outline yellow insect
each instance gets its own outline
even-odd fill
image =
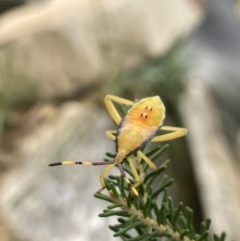
[[[117,130],[110,130],[106,132],[108,138],[115,141],[116,147],[116,155],[114,161],[110,162],[84,162],[66,161],[49,164],[49,166],[66,165],[76,165],[74,164],[83,165],[108,165],[108,167],[104,170],[100,176],[100,180],[102,187],[98,192],[100,192],[106,187],[104,178],[116,164],[118,166],[121,174],[130,187],[133,193],[138,197],[138,192],[136,189],[142,182],[140,177],[132,160],[134,154],[136,154],[142,158],[152,169],[157,170],[157,166],[140,150],[149,142],[160,142],[175,139],[183,136],[187,134],[187,129],[183,128],[166,126],[162,126],[165,116],[165,107],[159,96],[147,97],[135,102],[119,97],[111,95],[107,95],[104,100],[107,109],[114,122],[118,125]],[[127,160],[128,160],[134,177],[136,181],[133,186],[123,170],[122,163]],[[113,101],[125,105],[132,106],[125,115],[122,119],[113,103]],[[166,134],[156,136],[159,129],[171,132]]]

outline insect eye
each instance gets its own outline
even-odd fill
[[[146,113],[145,118],[148,118],[148,115]]]

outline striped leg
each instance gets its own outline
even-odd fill
[[[98,190],[98,192],[100,192],[105,189],[106,185],[105,184],[104,178],[111,170],[115,165],[115,162],[84,162],[68,161],[64,161],[62,162],[58,162],[49,164],[49,166],[67,165],[85,165],[89,166],[92,165],[96,166],[103,165],[110,165],[101,173],[100,177],[100,181],[102,186],[103,187]]]

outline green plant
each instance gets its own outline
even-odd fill
[[[106,183],[106,187],[109,193],[109,196],[101,193],[95,193],[95,197],[111,203],[99,216],[101,217],[118,216],[118,224],[109,226],[109,227],[114,233],[114,237],[120,236],[125,241],[166,241],[164,240],[178,241],[182,240],[187,241],[210,241],[212,236],[214,241],[224,241],[226,235],[224,232],[219,235],[211,235],[209,230],[211,221],[209,218],[201,223],[201,230],[198,234],[194,229],[193,219],[194,211],[189,207],[184,207],[183,203],[180,202],[177,207],[174,207],[172,198],[169,196],[168,191],[169,186],[173,184],[174,180],[170,178],[166,175],[162,175],[170,162],[169,159],[160,165],[157,171],[150,171],[147,164],[136,156],[135,160],[140,175],[143,181],[138,190],[143,200],[143,205],[139,203],[138,199],[132,195],[122,177],[112,175],[105,179]],[[152,160],[154,160],[160,156],[168,147],[168,145],[164,145],[164,146],[156,148],[150,151],[144,150],[145,154]],[[132,174],[128,163],[124,162],[124,169],[129,175],[132,182],[134,182]],[[155,189],[152,184],[154,180],[161,175],[160,185]],[[105,161],[112,161],[114,155],[108,152]]]

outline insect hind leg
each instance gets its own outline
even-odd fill
[[[99,192],[103,191],[105,189],[106,185],[104,179],[104,178],[111,170],[115,165],[115,162],[89,162],[85,161],[81,162],[71,161],[67,160],[67,161],[52,163],[48,165],[50,166],[67,165],[85,165],[89,166],[91,165],[95,166],[104,165],[109,165],[102,173],[100,176],[100,180],[102,187],[97,191]]]

